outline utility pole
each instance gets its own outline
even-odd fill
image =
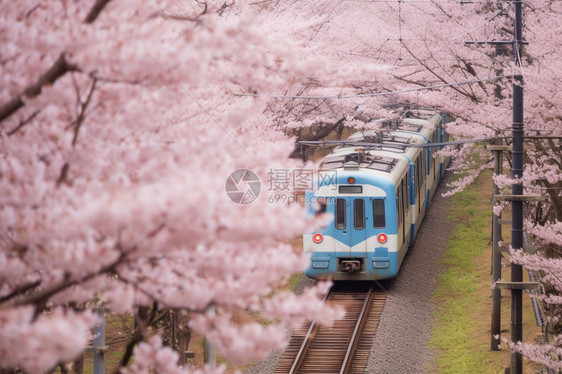
[[[215,345],[206,337],[204,337],[204,363],[212,369],[216,369],[216,352]],[[215,305],[210,305],[207,310],[213,319],[215,316]]]
[[[512,134],[513,138],[512,155],[512,177],[519,180],[512,185],[512,195],[517,196],[523,195],[523,188],[521,180],[523,176],[524,162],[523,158],[524,152],[524,146],[523,142],[524,134],[523,108],[524,100],[522,68],[522,0],[515,0],[514,41],[513,46],[514,62],[520,71],[513,76],[513,111]],[[514,343],[522,341],[522,289],[511,288],[511,341]],[[514,198],[512,202],[512,248],[520,252],[523,247],[523,200]],[[522,374],[522,354],[511,351],[511,374]],[[523,270],[521,265],[511,263],[511,282],[523,282]]]
[[[492,210],[492,280],[495,283],[501,279],[501,261],[502,257],[498,243],[502,240],[502,215],[501,211],[497,216]],[[500,350],[501,320],[501,291],[498,287],[494,287],[492,291],[491,335],[491,350],[496,351]],[[496,144],[487,147],[493,152],[495,161],[494,170],[494,175],[499,175],[503,174],[503,151],[509,151],[510,147],[502,145],[502,141],[497,141]],[[497,81],[494,91],[496,101],[496,105],[500,105],[502,97],[500,84]],[[496,45],[494,63],[497,63],[497,58],[504,54],[504,45]],[[492,199],[495,203],[495,196],[499,194],[500,190],[495,181],[493,183],[493,197]],[[502,76],[504,72],[496,68],[496,76]],[[498,3],[498,7],[503,6]]]
[[[530,198],[523,196],[523,188],[521,180],[523,176],[524,162],[523,158],[524,152],[523,92],[522,57],[522,48],[525,43],[522,38],[522,0],[513,0],[515,9],[514,24],[514,37],[512,41],[483,41],[479,42],[471,41],[464,44],[488,44],[498,46],[511,44],[513,49],[514,63],[519,72],[514,74],[512,84],[513,96],[512,133],[512,167],[511,172],[512,178],[518,180],[512,186],[512,196],[496,196],[497,199],[509,200],[512,204],[511,230],[513,250],[519,251],[523,249],[523,202]],[[522,292],[524,287],[523,282],[523,270],[521,265],[511,263],[511,282],[496,282],[496,287],[511,289],[511,342],[516,343],[522,341]],[[511,374],[522,374],[522,359],[521,354],[511,351]],[[492,329],[497,328],[500,322],[495,320],[493,315]],[[495,342],[492,337],[492,350]]]
[[[498,216],[493,212],[492,219],[492,280],[495,283],[501,279],[501,255],[499,243],[502,239],[502,229],[501,212]],[[495,286],[492,292],[491,334],[491,351],[499,351],[501,328],[501,289]],[[493,145],[486,147],[494,153],[495,162],[494,171],[494,175],[498,175],[502,174],[503,155],[503,151],[508,151],[509,147],[502,145]],[[493,184],[493,199],[500,193],[499,188],[495,182]]]
[[[107,348],[105,341],[105,315],[102,311],[101,316],[100,323],[95,327],[93,332],[95,336],[93,340],[94,363],[94,374],[106,374],[105,365],[105,352]]]

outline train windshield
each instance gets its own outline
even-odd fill
[[[336,229],[340,229],[341,230],[346,228],[346,200],[344,199],[338,198],[337,200],[336,198],[335,215],[335,223]]]
[[[373,199],[373,222],[374,228],[385,228],[386,224],[385,220],[385,216],[384,199]]]
[[[363,199],[355,199],[353,203],[354,209],[354,228],[358,230],[361,230],[365,228],[365,204]]]

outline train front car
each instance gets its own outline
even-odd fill
[[[380,121],[381,130],[354,133],[345,141],[330,141],[326,143],[340,146],[325,158],[322,164],[316,192],[307,194],[307,205],[316,207],[316,213],[329,213],[334,216],[332,222],[317,232],[304,234],[303,239],[303,250],[311,254],[311,263],[305,274],[312,278],[342,280],[372,280],[392,278],[397,275],[405,255],[419,229],[432,196],[449,160],[439,156],[434,157],[432,148],[427,148],[428,143],[438,143],[447,139],[442,127],[445,118],[428,110],[409,111],[401,120]]]
[[[409,205],[408,195],[403,192],[397,197],[397,186],[404,180],[408,181],[410,166],[407,156],[395,152],[381,151],[371,151],[363,148],[345,147],[336,150],[326,158],[322,164],[318,186],[314,194],[307,194],[308,204],[316,204],[317,212],[333,214],[333,221],[320,231],[303,235],[303,249],[311,254],[311,263],[305,275],[316,279],[353,280],[364,280],[385,279],[394,277],[397,273],[408,246],[407,237],[399,234],[411,223],[398,213],[397,204]]]

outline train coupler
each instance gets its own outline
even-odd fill
[[[361,271],[361,261],[359,260],[342,260],[341,263],[341,270],[344,272],[357,272]]]

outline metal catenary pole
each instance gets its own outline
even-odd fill
[[[523,158],[524,150],[523,140],[524,134],[523,109],[523,75],[520,73],[514,75],[513,80],[513,113],[512,132],[513,138],[512,161],[512,177],[520,180],[523,176],[524,162]],[[511,308],[511,341],[514,343],[522,341],[522,289],[512,289],[511,292],[512,303]],[[519,251],[523,249],[523,201],[519,199],[515,199],[512,203],[512,228],[511,232],[513,249]],[[514,34],[515,38],[513,46],[514,58],[515,65],[521,72],[522,66],[522,0],[515,0],[515,19]],[[521,354],[512,351],[511,356],[511,374],[522,374],[522,359]],[[523,282],[523,270],[521,265],[511,263],[511,282]],[[523,190],[522,181],[512,184],[512,194],[516,196],[523,194]]]
[[[513,75],[513,108],[512,131],[512,167],[511,171],[512,177],[518,180],[512,186],[512,195],[509,200],[512,201],[512,217],[511,221],[512,227],[512,248],[517,251],[523,250],[523,188],[521,180],[523,175],[524,164],[523,157],[524,152],[523,92],[522,57],[522,46],[527,43],[522,40],[522,0],[514,0],[515,11],[514,24],[514,40],[510,42],[502,41],[484,41],[480,42],[474,41],[465,42],[465,44],[489,44],[497,46],[512,44],[515,65],[519,72]],[[516,343],[522,341],[522,285],[516,286],[514,284],[523,282],[523,270],[521,265],[511,264],[511,284],[506,287],[511,289],[511,342]],[[522,359],[521,354],[512,351],[510,374],[522,374]]]
[[[492,277],[494,283],[501,279],[501,252],[498,244],[502,239],[502,227],[500,222],[501,216],[501,212],[499,215],[493,214],[492,219],[492,273]],[[492,292],[491,336],[491,351],[497,351],[500,349],[501,319],[501,291],[498,287],[495,287]],[[502,168],[503,154],[501,149],[498,147],[492,149],[495,156],[495,161],[494,174],[499,176],[502,172]],[[499,194],[499,189],[495,181],[493,184],[493,194],[494,196]]]
[[[93,340],[94,362],[94,374],[106,374],[105,365],[105,352],[106,348],[105,343],[105,316],[102,312],[100,322],[94,329],[93,333],[95,336]]]
[[[497,215],[492,213],[492,279],[494,283],[501,279],[501,261],[502,257],[500,252],[499,243],[502,239],[502,235],[501,212]],[[491,351],[500,351],[501,319],[501,291],[498,287],[494,287],[492,293],[491,333]],[[495,146],[491,146],[490,148],[494,154],[495,165],[494,166],[494,175],[501,175],[503,172],[503,151],[509,150],[509,147],[501,145],[502,141],[498,141]],[[501,87],[498,81],[495,87],[494,92],[496,100],[496,105],[500,105],[502,97],[501,92]],[[504,55],[504,45],[496,45],[494,63],[497,63],[497,57]],[[500,192],[499,188],[494,180],[493,185],[493,200]],[[496,76],[503,76],[503,71],[496,68]],[[500,10],[503,4],[498,3],[497,5]]]
[[[212,369],[216,368],[216,349],[214,344],[206,337],[204,337],[204,361],[205,365],[206,365]],[[215,307],[216,306],[212,305],[208,307],[208,312],[214,319],[215,313]]]

